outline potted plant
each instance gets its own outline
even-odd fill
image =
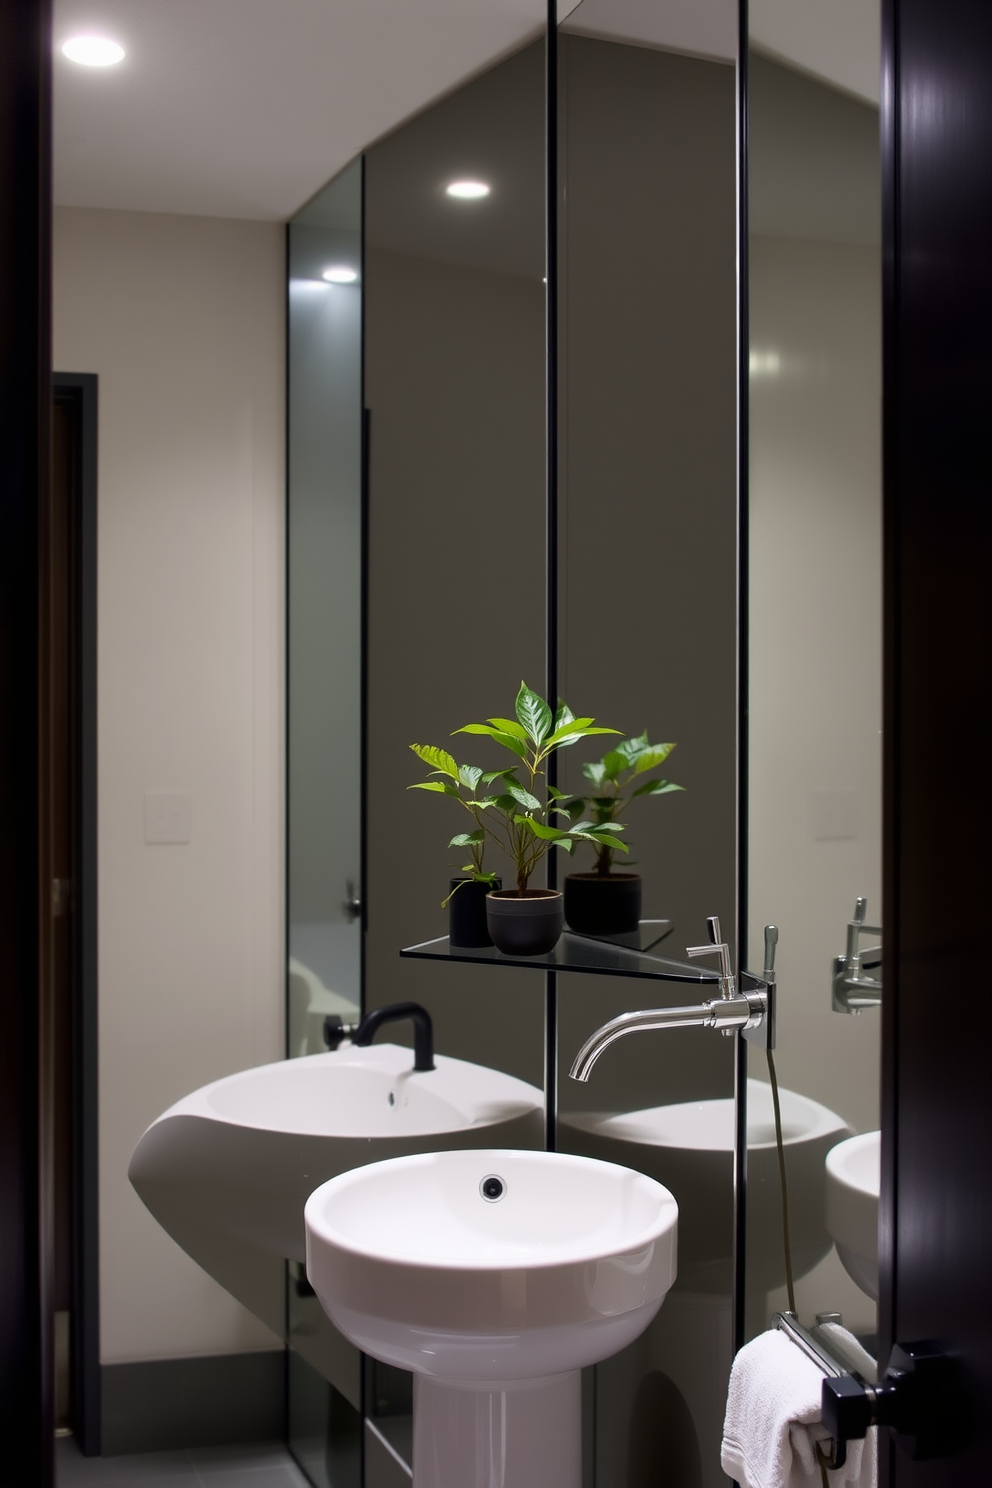
[[[408,787],[447,795],[454,798],[470,812],[476,824],[472,831],[457,834],[450,839],[449,846],[467,849],[471,861],[461,866],[459,876],[450,878],[448,895],[440,905],[449,912],[449,940],[453,947],[485,947],[493,943],[487,927],[486,896],[490,890],[502,888],[502,878],[484,867],[485,835],[478,814],[481,808],[475,797],[484,777],[481,768],[470,765],[458,765],[448,752],[435,746],[412,744],[411,748],[423,762],[431,766],[431,773],[443,778],[419,782]]]
[[[595,867],[593,871],[568,874],[564,881],[564,919],[575,932],[596,935],[622,934],[636,929],[641,915],[642,888],[640,874],[613,871],[615,849],[606,836],[617,828],[617,819],[635,798],[681,791],[683,787],[657,776],[647,780],[641,778],[658,769],[676,747],[674,743],[651,744],[646,733],[622,741],[600,760],[584,764],[583,773],[590,786],[588,793],[565,802],[570,815],[590,818],[594,828]]]
[[[595,726],[591,717],[578,717],[562,702],[553,716],[548,704],[522,682],[515,702],[515,719],[496,717],[454,731],[487,736],[516,757],[514,765],[491,771],[472,765],[458,765],[449,752],[435,746],[411,745],[412,750],[431,768],[432,779],[413,786],[455,798],[473,819],[472,830],[453,837],[449,845],[468,847],[473,861],[463,871],[470,873],[473,882],[481,883],[492,877],[483,867],[484,849],[490,841],[507,854],[514,868],[515,889],[487,889],[486,898],[488,932],[498,948],[509,954],[536,955],[552,950],[562,930],[562,893],[529,887],[529,880],[551,846],[571,852],[579,841],[609,846],[615,851],[627,851],[617,834],[624,827],[615,821],[608,826],[582,820],[573,823],[563,803],[564,793],[546,784],[543,767],[551,754],[590,735],[619,732]],[[551,817],[563,818],[566,825],[552,825]]]

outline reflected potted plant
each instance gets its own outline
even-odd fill
[[[624,829],[615,820],[608,826],[585,820],[573,822],[564,805],[564,793],[545,784],[543,767],[550,755],[591,735],[619,732],[594,725],[592,717],[576,717],[563,702],[553,715],[548,704],[522,682],[515,703],[515,718],[496,717],[453,731],[488,737],[515,756],[516,764],[489,772],[472,765],[459,766],[449,752],[434,746],[410,745],[414,752],[431,767],[433,779],[411,786],[456,798],[473,819],[473,830],[453,837],[449,845],[467,847],[473,860],[467,869],[473,883],[484,883],[491,877],[482,866],[485,846],[492,841],[512,862],[516,887],[504,890],[486,886],[486,911],[489,936],[499,949],[510,955],[537,955],[552,950],[560,937],[563,915],[561,891],[529,888],[531,876],[552,846],[570,852],[581,842],[627,851],[617,833]],[[550,818],[563,818],[566,825],[553,825]]]
[[[600,760],[584,764],[583,773],[590,786],[589,792],[565,802],[569,815],[590,819],[597,835],[594,842],[595,864],[593,871],[568,874],[564,881],[564,917],[572,931],[593,935],[615,935],[636,930],[641,916],[642,887],[640,874],[614,871],[615,849],[606,836],[617,829],[617,819],[637,797],[661,795],[683,790],[681,786],[660,777],[641,779],[665,763],[676,745],[672,743],[650,744],[646,730],[642,735],[625,739]]]

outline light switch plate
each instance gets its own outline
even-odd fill
[[[189,791],[163,790],[146,790],[144,798],[144,840],[146,844],[189,844],[191,835],[191,800]]]

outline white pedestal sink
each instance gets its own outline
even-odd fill
[[[880,1182],[880,1132],[874,1131],[853,1137],[833,1148],[826,1158],[826,1222],[841,1261],[849,1276],[873,1300],[878,1300],[878,1221]]]
[[[625,1348],[651,1322],[676,1276],[677,1205],[669,1192],[654,1180],[620,1166],[565,1154],[506,1150],[478,1150],[425,1154],[382,1162],[336,1177],[316,1190],[306,1204],[307,1271],[321,1304],[337,1327],[366,1353],[414,1373],[414,1482],[417,1488],[581,1488],[580,1369]]]

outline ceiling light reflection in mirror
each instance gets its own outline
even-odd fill
[[[62,46],[61,51],[66,58],[80,65],[99,68],[113,66],[122,61],[125,55],[124,48],[118,43],[108,38],[89,35],[80,35],[68,39]]]
[[[479,180],[454,180],[445,189],[448,196],[460,200],[476,200],[484,198],[490,194],[491,187],[486,183]]]

